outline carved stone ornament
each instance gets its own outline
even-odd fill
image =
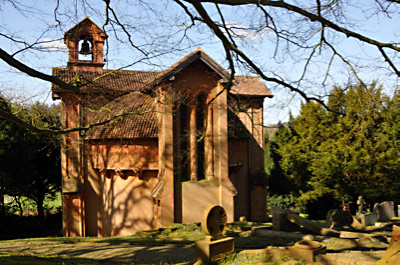
[[[202,229],[206,234],[211,236],[213,238],[219,238],[223,237],[223,232],[226,226],[227,220],[227,215],[223,207],[218,205],[211,205],[206,208],[206,209],[203,214],[202,221],[201,223]]]

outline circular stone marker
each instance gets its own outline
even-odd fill
[[[202,229],[206,234],[211,236],[212,237],[221,237],[222,235],[227,222],[227,216],[225,211],[223,207],[218,205],[210,205],[204,210],[201,225]]]
[[[300,240],[293,245],[296,247],[302,249],[308,249],[312,250],[321,248],[322,246],[319,242],[310,240]]]

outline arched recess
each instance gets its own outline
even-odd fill
[[[201,180],[205,179],[205,143],[204,139],[205,131],[205,127],[206,121],[205,123],[206,113],[206,105],[207,107],[206,101],[207,97],[203,94],[201,94],[197,96],[196,116],[197,134],[197,180]]]

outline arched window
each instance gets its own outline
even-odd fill
[[[200,180],[205,179],[205,157],[204,138],[200,141],[199,141],[205,133],[205,121],[206,95],[202,94],[198,96],[197,101],[196,116],[197,134],[198,132],[197,141],[197,159],[198,163],[197,168],[197,179]]]
[[[188,107],[186,101],[182,101],[174,105],[173,126],[174,133],[173,134],[174,140],[173,138],[174,148],[174,165],[176,177],[181,181],[186,181],[190,180],[190,169],[188,163],[189,155],[189,130],[188,126],[189,122],[188,111]]]
[[[84,40],[80,40],[78,46],[79,50],[78,57],[79,60],[88,60],[92,61],[93,59],[93,47],[92,42],[86,39],[82,39]]]

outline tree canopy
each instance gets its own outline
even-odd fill
[[[4,120],[0,120],[0,194],[2,213],[5,214],[5,209],[4,196],[7,195],[18,199],[23,196],[31,199],[36,203],[39,217],[44,215],[43,203],[46,196],[54,196],[56,192],[60,190],[61,186],[60,165],[60,144],[57,135],[38,134],[27,130],[11,122]],[[24,107],[19,105],[7,106],[8,111],[14,111],[20,119],[35,126],[57,128],[60,126],[60,111],[59,106],[54,105],[50,106],[38,103]]]
[[[360,194],[370,202],[377,202],[385,200],[400,201],[397,191],[400,187],[397,177],[400,173],[400,149],[399,113],[400,109],[399,94],[395,93],[391,98],[382,93],[382,87],[375,84],[366,87],[360,84],[342,89],[338,87],[333,88],[327,105],[334,111],[328,111],[315,102],[309,102],[302,105],[300,115],[291,119],[287,127],[280,128],[275,141],[276,148],[271,152],[276,152],[280,156],[279,165],[281,169],[280,173],[294,185],[300,202],[304,204],[327,197],[333,198],[339,202],[343,200],[353,202]]]

